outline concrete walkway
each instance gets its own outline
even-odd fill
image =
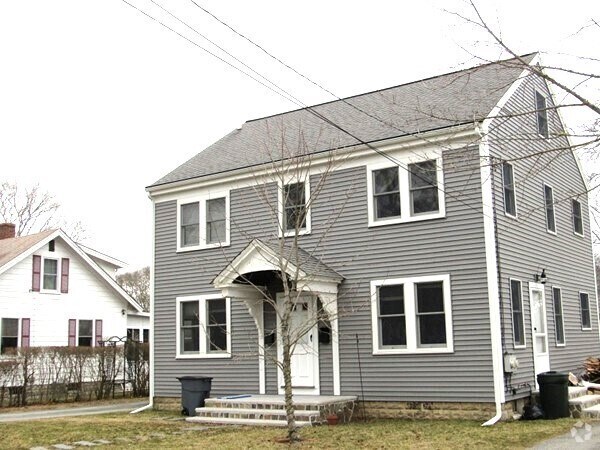
[[[103,405],[99,406],[77,407],[58,409],[39,410],[22,412],[0,414],[0,422],[26,421],[28,420],[45,419],[77,416],[101,414],[120,412],[128,412],[144,406],[149,402],[145,401],[140,401]]]
[[[562,450],[566,449],[581,450],[600,449],[600,423],[596,422],[586,422],[580,419],[568,433],[542,442],[531,448],[531,450]]]

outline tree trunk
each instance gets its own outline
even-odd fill
[[[291,360],[291,348],[289,334],[289,316],[282,321],[282,335],[283,357],[283,365],[282,369],[284,381],[284,397],[287,423],[288,437],[290,443],[295,442],[300,440],[297,430],[295,418],[295,407],[293,402],[292,391]]]

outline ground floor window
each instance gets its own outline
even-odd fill
[[[17,348],[18,346],[18,319],[14,318],[2,318],[0,322],[0,354],[5,354]]]
[[[556,343],[559,347],[565,345],[564,321],[563,320],[562,297],[562,293],[560,288],[554,287],[552,288],[553,298],[554,315],[555,329],[555,333]]]
[[[450,279],[448,274],[430,276],[376,280],[371,282],[371,297],[373,340],[373,352],[376,354],[453,352]]]
[[[526,343],[525,338],[524,317],[523,308],[522,285],[520,280],[510,279],[510,293],[512,314],[513,330],[513,339],[515,347],[525,347]]]
[[[185,297],[177,299],[177,320],[178,330],[177,351],[178,357],[229,357],[231,352],[231,337],[230,332],[231,326],[230,299],[218,296],[200,296],[196,297]]]

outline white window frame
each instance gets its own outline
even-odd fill
[[[445,202],[445,196],[442,157],[439,155],[433,155],[417,160],[400,160],[398,165],[394,165],[389,162],[367,165],[367,190],[368,224],[369,227],[383,226],[393,224],[414,222],[442,218],[446,217]],[[436,161],[436,170],[438,194],[438,212],[422,213],[412,214],[412,208],[410,190],[410,173],[408,167],[411,164],[416,164],[432,160]],[[375,215],[373,176],[374,171],[390,168],[391,167],[397,167],[398,169],[400,196],[400,217],[396,217],[377,219]]]
[[[420,354],[453,353],[453,331],[450,274],[440,274],[427,276],[374,280],[370,282],[371,298],[372,337],[373,355]],[[444,307],[446,334],[446,345],[442,347],[418,347],[416,302],[415,285],[419,283],[426,283],[429,282],[443,282]],[[378,288],[383,286],[404,285],[405,310],[404,308],[407,343],[405,348],[380,348],[379,341]]]
[[[555,330],[554,336],[555,338],[556,347],[566,347],[566,331],[564,325],[564,307],[562,298],[563,298],[562,292],[562,288],[558,286],[552,286],[551,291],[553,311]],[[559,290],[560,294],[561,317],[563,336],[563,342],[559,344],[556,334],[557,321],[556,320],[556,307],[554,299],[554,290]]]
[[[524,306],[523,287],[523,283],[520,279],[514,278],[509,278],[509,286],[508,284],[509,292],[510,307],[511,317],[511,324],[513,343],[513,347],[516,349],[523,349],[527,347],[527,335],[525,327],[525,315]],[[512,288],[512,282],[514,281],[518,282],[520,287],[521,318],[521,325],[523,333],[523,344],[517,344],[515,339],[514,316],[513,311]]]
[[[516,190],[515,170],[515,166],[510,162],[504,161],[501,166],[502,170],[501,169],[502,175],[502,183],[503,205],[503,209],[506,216],[514,219],[518,219],[518,208]],[[505,186],[506,186],[505,180],[504,169],[504,165],[507,165],[511,167],[513,180],[512,187],[513,197],[514,195],[515,215],[512,214],[507,211],[506,192]]]
[[[83,321],[90,321],[91,323],[91,344],[89,347],[92,348],[97,346],[97,343],[95,342],[96,332],[96,320],[92,319],[77,319],[76,322],[76,333],[75,337],[76,341],[76,347],[87,347],[89,346],[82,346],[79,344],[80,336],[80,322]]]
[[[50,293],[55,294],[60,293],[61,275],[61,258],[57,257],[51,257],[41,256],[40,281],[40,293]],[[56,261],[57,266],[56,277],[56,289],[44,289],[45,265],[45,260],[52,260]]]
[[[16,319],[17,321],[17,349],[21,348],[22,344],[22,318],[10,317],[0,317],[0,339],[1,339],[3,335],[2,324],[2,319]],[[0,360],[5,356],[1,354],[0,354]]]
[[[208,295],[186,296],[176,298],[176,359],[222,359],[231,358],[231,299],[218,294],[212,294]],[[227,342],[227,352],[208,352],[207,348],[206,329],[207,318],[206,311],[206,306],[207,300],[221,299],[225,298],[226,306]],[[181,341],[181,304],[185,302],[199,302],[199,351],[196,353],[187,352],[182,354]]]
[[[216,191],[205,195],[199,196],[182,197],[177,200],[177,252],[184,252],[215,248],[225,247],[230,246],[230,191]],[[207,243],[206,234],[207,201],[219,198],[225,198],[225,209],[226,213],[225,222],[225,240],[217,243]],[[181,246],[181,206],[187,204],[199,202],[199,244],[191,246]]]
[[[557,220],[554,196],[554,189],[551,185],[547,183],[543,183],[543,189],[544,209],[546,221],[546,231],[550,234],[557,235]],[[552,207],[554,223],[554,231],[549,228],[548,214],[546,194],[546,187],[550,188],[552,195]],[[513,175],[514,178],[514,172]]]
[[[305,195],[305,207],[307,208],[305,228],[298,230],[297,235],[306,235],[311,233],[312,226],[311,219],[311,212],[312,208],[310,194],[310,176],[306,174],[306,177],[291,177],[283,181],[278,179],[278,215],[279,237],[287,237],[296,235],[296,230],[286,230],[284,220],[284,198],[283,194],[284,190],[284,186],[300,183],[304,183]]]
[[[583,216],[583,205],[581,201],[576,199],[577,198],[572,198],[571,201],[571,221],[573,230],[573,234],[577,236],[583,237],[585,233],[585,230]],[[581,233],[577,232],[575,226],[574,202],[577,202],[579,204],[580,212],[581,227],[582,231]]]
[[[592,306],[590,300],[590,296],[588,292],[584,291],[579,291],[578,293],[578,297],[579,309],[580,313],[579,317],[581,324],[581,330],[584,331],[589,331],[593,329],[592,320]],[[587,295],[588,301],[588,309],[590,327],[584,327],[583,324],[583,311],[581,308],[581,294],[583,294]]]
[[[550,135],[549,119],[548,110],[548,98],[537,89],[534,89],[534,102],[536,118],[536,131],[539,136],[544,139],[548,139]],[[542,134],[540,131],[540,127],[539,118],[540,114],[544,114],[546,121],[546,131],[547,135]],[[538,108],[537,100],[539,95],[544,101],[544,108],[541,112]]]

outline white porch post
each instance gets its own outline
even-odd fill
[[[318,294],[324,309],[327,312],[331,326],[332,361],[333,375],[333,391],[334,395],[341,395],[340,378],[340,366],[339,343],[338,312],[337,293],[325,293],[321,292]]]
[[[257,287],[242,285],[232,285],[221,289],[224,296],[244,301],[257,327],[258,337],[258,352],[259,374],[259,394],[266,394],[265,360],[264,341],[264,330],[263,309],[264,295]]]

